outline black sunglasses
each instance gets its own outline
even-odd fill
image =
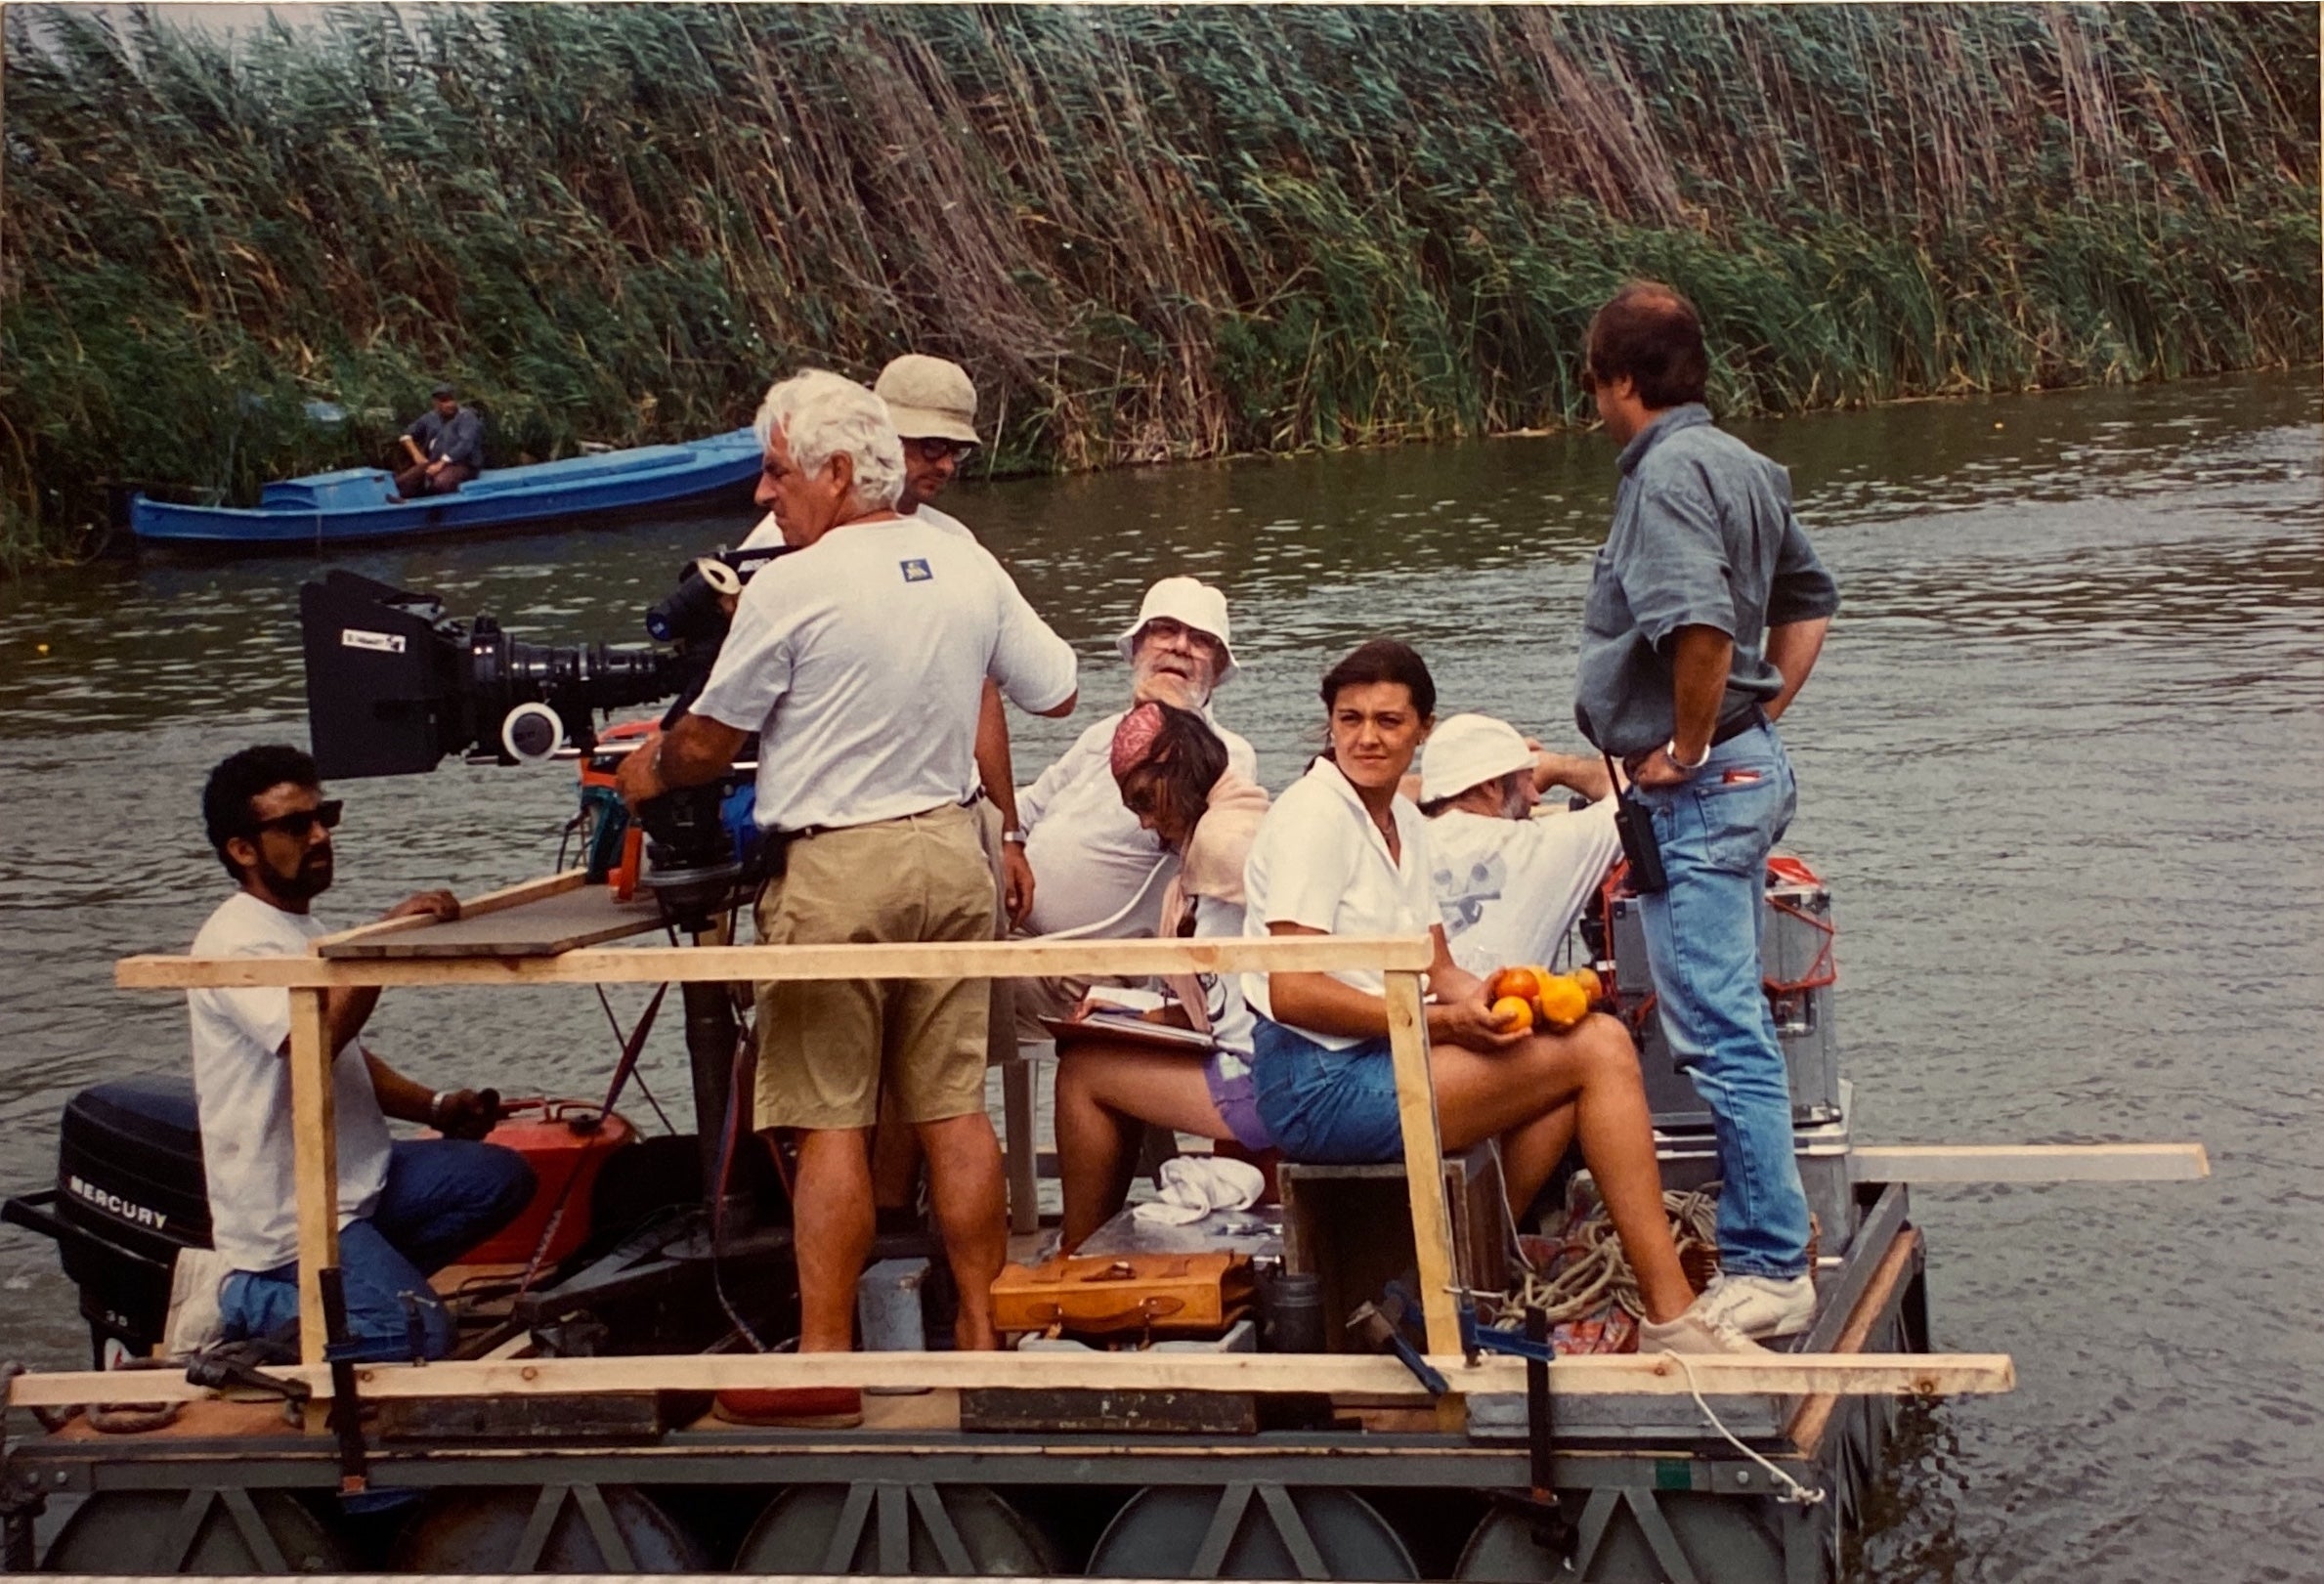
[[[254,836],[267,832],[279,831],[297,839],[305,839],[318,823],[326,831],[335,829],[340,823],[344,807],[343,800],[330,799],[320,802],[314,809],[297,811],[253,823],[250,834]]]
[[[937,463],[949,457],[957,457],[964,465],[977,450],[977,443],[958,441],[942,437],[918,437],[907,442],[924,461]]]

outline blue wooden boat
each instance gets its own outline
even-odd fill
[[[267,484],[256,508],[177,504],[136,495],[131,506],[132,529],[140,541],[155,544],[287,547],[369,541],[566,522],[588,515],[652,508],[733,491],[759,473],[762,452],[753,430],[747,428],[694,442],[600,452],[543,463],[486,471],[452,493],[390,503],[394,477],[380,469],[349,469]]]

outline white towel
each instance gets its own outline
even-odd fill
[[[1136,1220],[1177,1226],[1189,1223],[1213,1212],[1242,1210],[1254,1205],[1264,1188],[1264,1177],[1257,1168],[1244,1161],[1213,1155],[1177,1156],[1163,1162],[1158,1169],[1161,1199],[1135,1207]]]

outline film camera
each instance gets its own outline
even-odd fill
[[[339,571],[302,586],[300,608],[312,747],[321,774],[327,779],[420,773],[452,755],[509,764],[542,762],[566,745],[585,755],[594,748],[600,713],[676,697],[663,723],[672,722],[708,679],[729,622],[720,596],[735,594],[785,546],[703,556],[684,569],[674,592],[645,613],[648,633],[668,647],[549,646],[514,640],[489,614],[454,620],[436,597]],[[647,838],[648,881],[676,918],[693,919],[715,907],[744,876],[747,862],[720,814],[740,783],[732,777],[656,799],[638,811]]]

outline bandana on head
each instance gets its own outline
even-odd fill
[[[1148,702],[1129,710],[1114,732],[1110,752],[1110,766],[1113,776],[1118,780],[1146,761],[1165,720],[1159,704]]]

